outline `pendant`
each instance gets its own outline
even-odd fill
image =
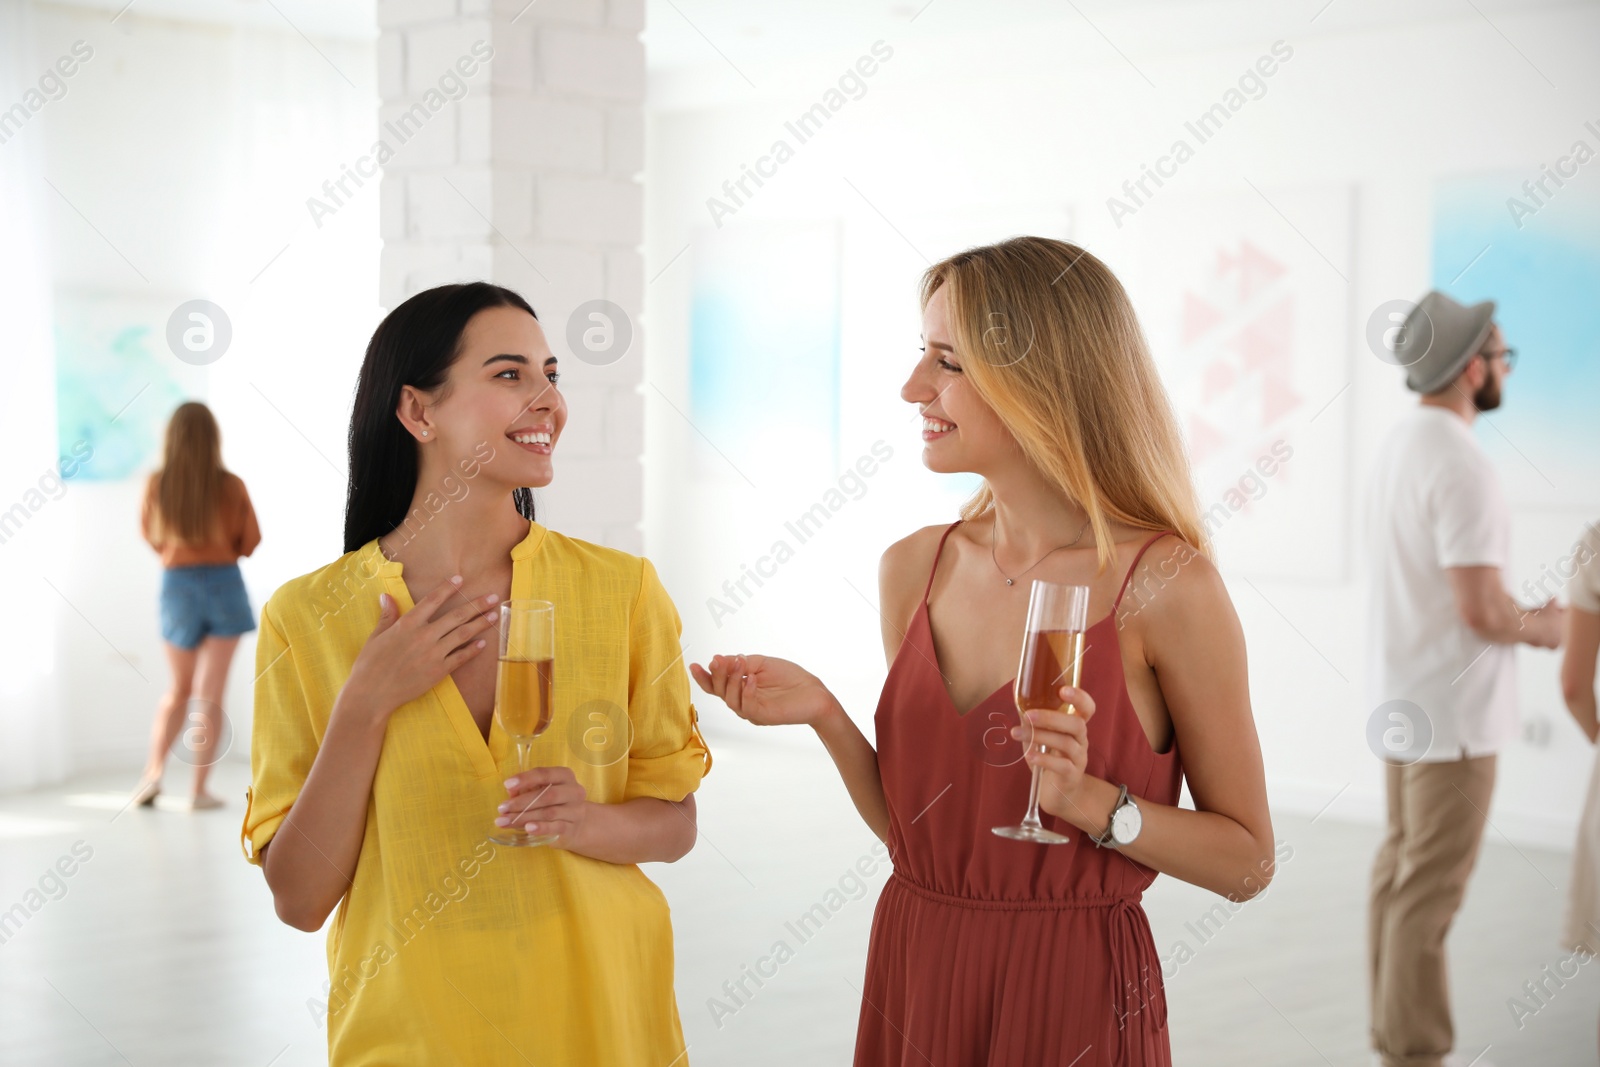
[[[1011,586],[1014,584],[1012,579],[1008,578],[1007,577],[1006,582],[1007,586]]]

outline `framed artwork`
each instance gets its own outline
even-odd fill
[[[1507,499],[1515,505],[1568,507],[1581,502],[1600,503],[1600,328],[1600,193],[1591,182],[1575,181],[1559,185],[1541,175],[1504,173],[1446,177],[1435,187],[1431,285],[1465,303],[1495,300],[1495,316],[1507,343],[1518,350],[1518,363],[1506,386],[1503,407],[1478,419],[1474,433],[1502,470]]]
[[[1140,215],[1139,267],[1129,287],[1186,439],[1204,522],[1216,545],[1219,561],[1235,572],[1263,578],[1341,582],[1347,571],[1348,435],[1350,405],[1334,403],[1352,382],[1349,334],[1353,197],[1348,187],[1324,189],[1248,191],[1152,202]]]
[[[692,248],[690,340],[690,417],[696,429],[695,475],[702,480],[746,479],[756,486],[826,480],[838,465],[840,313],[839,229],[835,222],[770,222],[753,220],[720,230],[705,228],[696,233]]]
[[[204,370],[179,362],[167,348],[165,334],[167,318],[181,301],[67,292],[55,294],[56,395],[58,448],[61,455],[81,454],[85,442],[93,453],[75,477],[95,481],[122,481],[159,464],[165,423],[175,405],[202,392]]]

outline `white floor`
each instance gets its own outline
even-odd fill
[[[260,873],[242,860],[238,837],[247,767],[230,761],[217,769],[217,791],[230,806],[192,815],[175,805],[119,812],[131,774],[89,776],[62,788],[0,800],[0,916],[21,902],[0,946],[0,1064],[288,1067],[326,1063],[325,1036],[308,1009],[326,976],[321,938],[278,924]],[[868,930],[881,872],[861,898],[843,902],[821,930],[802,944],[784,926],[819,902],[873,846],[821,752],[759,741],[713,739],[717,764],[700,792],[702,839],[679,865],[648,867],[675,909],[679,1007],[696,1067],[847,1064],[850,1059]],[[1159,951],[1169,959],[1182,940],[1194,954],[1168,983],[1176,1065],[1365,1066],[1364,899],[1376,828],[1279,816],[1275,832],[1295,850],[1269,893],[1200,937],[1194,932],[1219,899],[1170,879],[1160,879],[1145,898]],[[1600,965],[1586,965],[1519,1028],[1507,1002],[1567,955],[1555,944],[1568,871],[1566,854],[1511,846],[1491,833],[1450,945],[1459,1050],[1485,1064],[1549,1067],[1595,1063]],[[753,996],[734,1001],[723,989],[782,938],[797,950]],[[186,788],[188,769],[174,763],[168,788]],[[48,875],[65,856],[71,876]]]

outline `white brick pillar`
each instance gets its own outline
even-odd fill
[[[567,533],[637,553],[642,551],[643,352],[638,316],[643,304],[642,208],[644,56],[642,0],[379,0],[380,139],[392,149],[382,168],[380,301],[389,309],[420,290],[453,281],[486,280],[517,290],[534,306],[561,367],[571,418],[556,451],[556,481],[534,495],[540,518]],[[585,304],[608,300],[625,318],[592,318]],[[588,347],[569,345],[569,324],[579,311],[577,332],[590,331]],[[631,330],[631,345],[618,357],[617,337]]]

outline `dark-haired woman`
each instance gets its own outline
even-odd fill
[[[430,289],[403,302],[378,326],[361,368],[351,427],[344,556],[279,588],[263,608],[258,653],[251,786],[242,835],[248,861],[262,866],[280,919],[304,931],[318,930],[329,917],[326,1016],[332,1067],[398,1064],[664,1065],[687,1062],[674,994],[671,926],[664,897],[636,864],[680,859],[697,835],[693,792],[709,765],[680,659],[678,614],[648,560],[558,534],[533,520],[530,488],[552,482],[552,455],[567,419],[554,357],[530,305],[503,287],[477,283]],[[547,766],[517,774],[514,747],[493,718],[497,605],[508,599],[544,599],[556,603],[555,715],[540,744]],[[556,837],[552,848],[496,848],[486,836],[507,824]]]
[[[134,804],[150,807],[159,793],[167,756],[181,729],[195,770],[191,805],[196,811],[223,806],[205,787],[223,725],[222,701],[229,669],[240,636],[257,628],[237,560],[254,552],[262,537],[244,482],[222,465],[219,429],[211,410],[201,402],[183,402],[173,413],[165,434],[162,467],[148,478],[140,519],[142,537],[159,553],[164,568],[160,598],[161,630],[173,682],[159,704],[152,729],[148,761],[134,796]]]

